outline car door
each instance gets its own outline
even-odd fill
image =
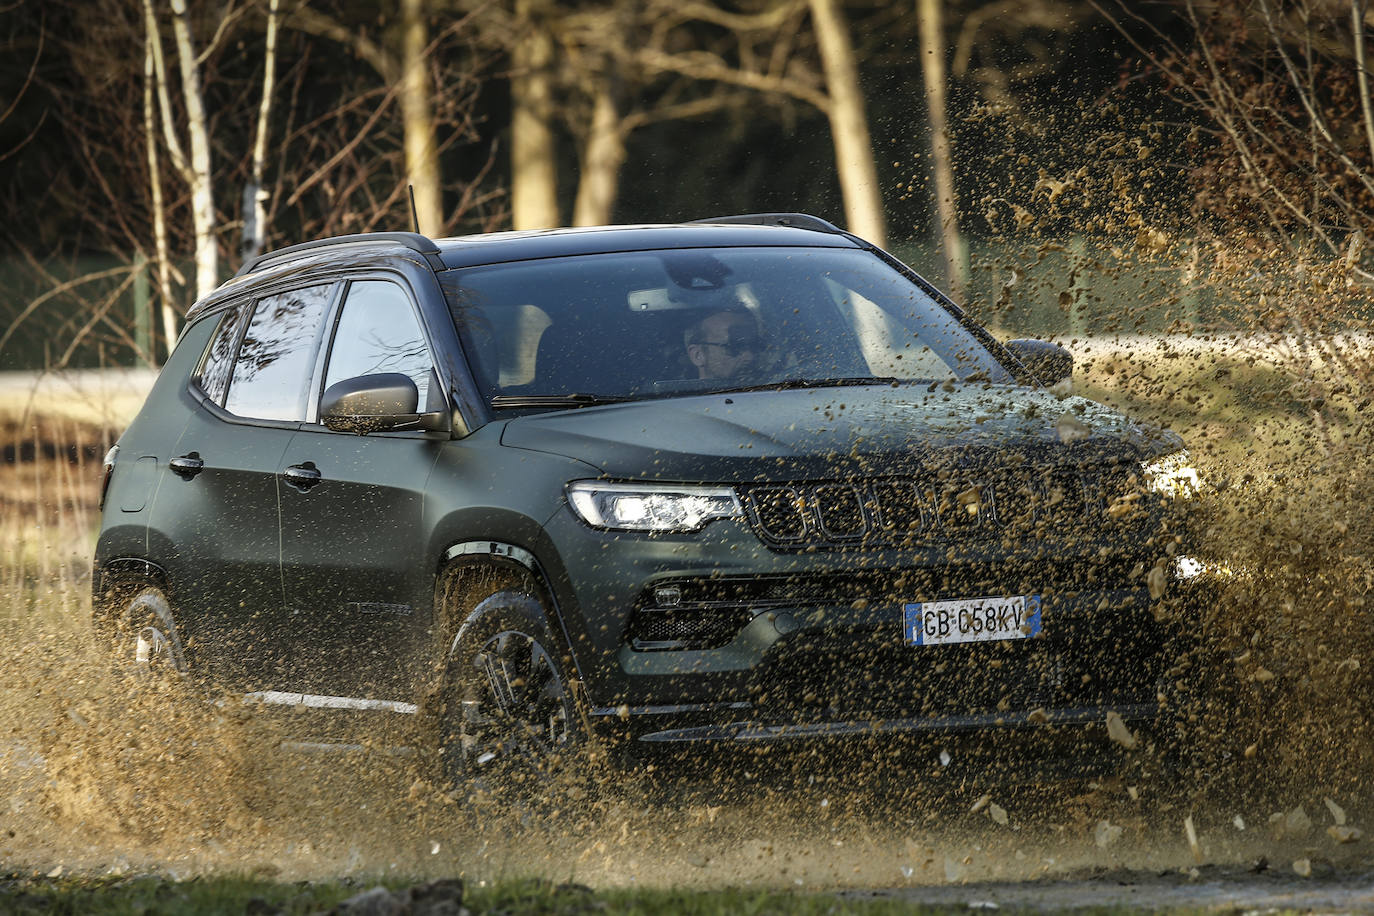
[[[166,565],[174,603],[196,663],[226,685],[249,687],[271,680],[290,652],[280,638],[283,604],[281,580],[277,480],[282,455],[305,414],[310,383],[333,285],[324,283],[241,302],[226,312],[186,393],[196,404],[159,482],[149,525],[150,552]]]
[[[407,662],[428,632],[433,581],[422,527],[425,487],[442,444],[417,431],[358,434],[332,431],[317,422],[319,394],[336,382],[370,374],[398,372],[411,376],[419,390],[422,409],[437,409],[448,400],[439,388],[430,347],[410,287],[399,278],[367,278],[348,281],[316,390],[312,416],[294,435],[283,459],[279,490],[281,495],[282,569],[285,597],[301,661],[291,688],[306,693],[357,698],[407,699],[414,674]]]

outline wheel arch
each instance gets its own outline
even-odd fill
[[[573,663],[574,676],[581,680],[581,664],[555,589],[546,569],[534,552],[525,547],[503,540],[487,538],[462,540],[451,544],[441,553],[436,576],[436,587],[443,589],[447,575],[461,574],[460,570],[469,569],[475,573],[484,570],[503,570],[529,577],[540,593],[536,598],[545,602],[542,622],[562,643]],[[484,613],[483,600],[463,620],[451,622],[450,641],[455,641]],[[436,616],[443,611],[436,607]]]
[[[169,591],[169,580],[166,570],[160,565],[142,557],[121,556],[106,560],[99,567],[93,583],[93,608],[99,613],[106,609],[110,595],[117,589],[132,589],[147,586],[154,586]]]

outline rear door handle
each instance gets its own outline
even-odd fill
[[[190,480],[202,471],[204,464],[198,453],[193,451],[184,456],[171,459],[169,465],[171,471],[183,479]]]
[[[290,466],[283,470],[282,476],[289,485],[303,492],[308,490],[322,481],[322,474],[310,461],[305,464]]]

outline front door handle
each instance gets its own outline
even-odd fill
[[[202,471],[204,464],[198,453],[193,451],[184,456],[171,459],[168,464],[172,472],[185,480],[190,480]]]
[[[282,476],[289,485],[303,492],[317,485],[322,479],[321,472],[314,466],[313,462],[307,462],[301,465],[296,465],[288,467],[282,472]]]

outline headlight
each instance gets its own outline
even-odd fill
[[[587,523],[597,528],[655,532],[686,532],[695,531],[714,519],[741,517],[742,509],[733,488],[680,485],[616,483],[588,480],[572,482],[567,488],[568,499],[575,512]]]
[[[1198,495],[1200,486],[1200,478],[1195,468],[1191,465],[1188,452],[1183,449],[1142,464],[1141,468],[1147,490],[1177,499],[1190,499]]]

